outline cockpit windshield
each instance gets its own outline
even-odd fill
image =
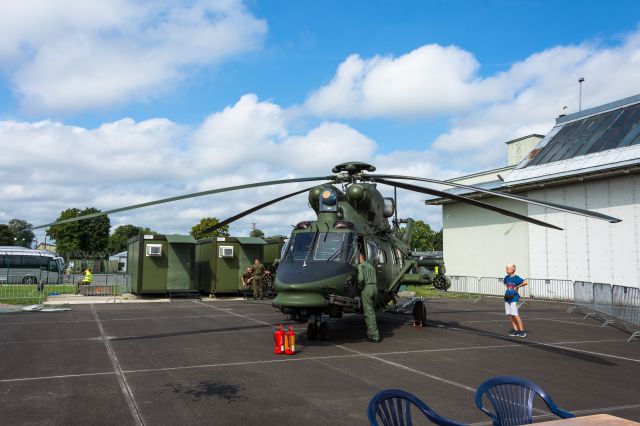
[[[356,246],[357,247],[355,234],[348,232],[303,232],[292,235],[289,243],[286,249],[286,253],[283,259],[293,261],[300,261],[307,260],[331,262],[351,262],[355,261]]]
[[[287,253],[285,259],[296,261],[306,260],[312,244],[314,237],[316,234],[312,232],[304,232],[300,233],[297,233],[292,236],[287,247]]]
[[[328,232],[326,233],[319,233],[316,241],[314,253],[314,261],[351,261],[355,253],[355,237],[353,233],[344,233]]]

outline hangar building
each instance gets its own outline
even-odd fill
[[[510,200],[499,199],[464,189],[451,189],[454,193],[467,196],[551,223],[565,229],[559,231],[538,226],[474,207],[440,198],[426,201],[431,205],[443,204],[444,256],[448,274],[466,276],[502,276],[507,263],[516,263],[519,275],[534,278],[579,280],[640,287],[640,95],[631,97],[569,115],[557,117],[555,125],[546,136],[534,135],[507,142],[510,164],[506,167],[456,178],[451,181],[522,195],[534,199],[584,208],[620,218],[622,222],[615,224],[547,209]]]

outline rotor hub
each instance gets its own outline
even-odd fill
[[[358,162],[345,162],[347,163],[342,163],[335,166],[332,170],[333,173],[346,173],[351,176],[353,175],[360,174],[364,171],[373,172],[376,170],[375,166],[366,163]]]

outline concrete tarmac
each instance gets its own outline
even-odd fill
[[[407,316],[382,313],[378,315],[382,344],[368,343],[363,318],[354,314],[331,322],[332,338],[327,342],[306,340],[306,324],[288,320],[271,306],[271,301],[212,300],[157,303],[73,305],[72,311],[56,313],[9,313],[0,315],[0,424],[138,424],[159,425],[194,424],[367,425],[367,405],[372,395],[385,388],[400,388],[412,392],[441,414],[464,423],[489,424],[489,418],[474,406],[475,389],[487,378],[498,375],[518,375],[536,382],[547,391],[559,407],[579,415],[606,413],[640,422],[640,338],[627,344],[628,332],[612,327],[602,328],[597,321],[566,313],[567,304],[530,301],[520,309],[528,336],[523,338],[508,337],[510,324],[504,314],[502,300],[489,298],[482,303],[457,299],[427,301],[428,328],[413,328]],[[279,324],[295,326],[299,353],[293,356],[273,355],[273,330]],[[536,403],[536,420],[552,420],[544,406]]]

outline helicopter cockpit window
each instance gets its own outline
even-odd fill
[[[317,240],[314,255],[314,260],[319,261],[340,261],[344,259],[349,260],[349,256],[354,252],[353,233],[345,233],[329,232],[327,233],[319,233]]]
[[[280,257],[282,259],[284,259],[286,257],[289,250],[290,244],[290,240],[287,240],[283,245],[281,250]]]
[[[397,256],[395,249],[391,248],[390,253],[391,251],[391,256],[393,265],[396,265],[398,261]]]
[[[385,251],[382,249],[378,251],[378,263],[381,264],[385,264],[387,260]]]
[[[294,261],[299,261],[306,260],[314,238],[315,233],[309,232],[303,232],[301,233],[297,233],[293,235],[288,245],[288,252],[285,258]]]
[[[398,263],[399,263],[401,267],[405,265],[404,264],[403,258],[404,260],[402,253],[399,249],[396,249],[396,254],[398,259]]]
[[[374,263],[376,258],[377,258],[377,250],[378,252],[377,245],[372,241],[367,241],[367,245],[366,250],[367,248],[367,253],[366,260],[373,264]]]
[[[344,254],[343,259],[348,262],[354,264],[357,262],[357,253],[358,249],[357,238],[355,234],[349,233],[345,238],[344,247],[343,245]]]

